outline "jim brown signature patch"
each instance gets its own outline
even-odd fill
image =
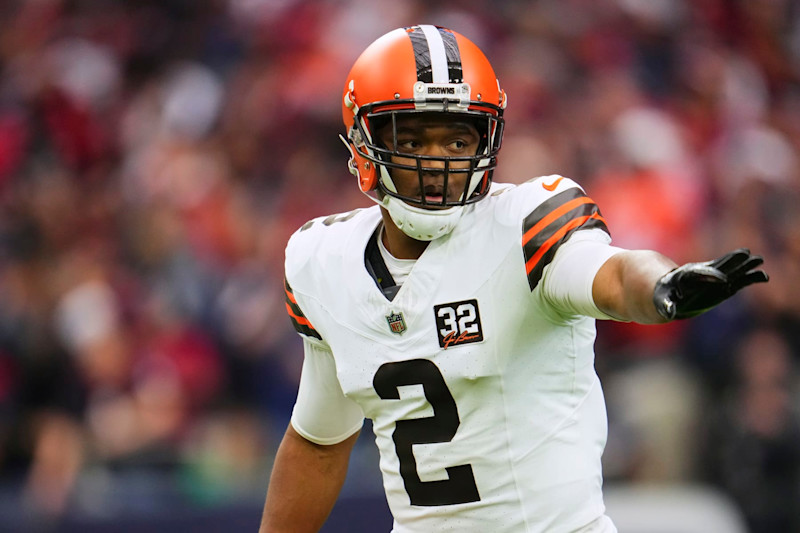
[[[440,347],[445,348],[482,341],[483,335],[477,299],[463,301],[438,305],[434,306],[434,311],[436,322],[439,343]]]

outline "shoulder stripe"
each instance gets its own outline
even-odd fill
[[[577,230],[597,228],[609,233],[605,220],[600,213],[597,205],[578,188],[571,188],[545,201],[526,217],[523,223],[523,232],[522,243],[529,286],[532,291],[541,279],[544,268],[550,263],[559,247]]]
[[[542,218],[535,222],[535,224],[523,234],[523,245],[527,244],[537,236],[547,232],[543,231],[556,220],[575,209],[580,208],[586,204],[590,204],[594,205],[590,198],[583,196],[571,200],[560,206],[554,209]],[[539,208],[526,218],[526,227],[529,220],[533,222],[536,218]]]
[[[286,280],[285,282],[286,309],[296,331],[301,334],[322,340],[321,336],[305,316],[296,301],[296,299],[290,286]]]

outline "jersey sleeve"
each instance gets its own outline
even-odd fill
[[[321,346],[304,338],[304,358],[297,399],[292,413],[291,424],[300,435],[312,442],[324,445],[329,445],[341,442],[357,432],[363,425],[364,414],[359,405],[345,396],[337,379],[335,364],[332,353]]]
[[[541,189],[536,192],[549,191],[549,196],[543,199],[524,217],[522,225],[522,243],[529,286],[532,292],[541,280],[544,270],[553,260],[559,249],[578,231],[596,229],[610,235],[606,223],[594,201],[586,195],[581,187],[571,180],[558,176],[550,186],[546,181],[538,181],[530,186]]]
[[[587,316],[599,319],[615,319],[601,310],[595,304],[592,294],[592,287],[595,276],[605,262],[623,249],[610,245],[610,237],[601,230],[596,229],[591,231],[584,231],[577,233],[560,246],[552,261],[544,271],[541,286],[543,298],[562,314]]]
[[[318,332],[307,318],[298,304],[293,291],[287,280],[284,281],[285,291],[286,309],[293,326],[298,333],[305,338],[312,338],[322,342],[322,335]]]

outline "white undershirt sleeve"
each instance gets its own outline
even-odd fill
[[[592,287],[595,276],[603,264],[614,255],[624,250],[610,245],[610,239],[606,233],[597,229],[576,231],[558,250],[552,262],[544,270],[542,282],[543,298],[563,314],[588,316],[600,319],[615,319],[596,307],[592,294]]]
[[[301,436],[315,443],[325,445],[335,444],[343,441],[358,431],[363,425],[364,414],[359,405],[345,396],[337,379],[333,354],[321,346],[304,339],[304,359],[298,393],[291,419],[292,426]]]

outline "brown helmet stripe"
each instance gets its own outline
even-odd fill
[[[460,83],[463,79],[461,57],[458,45],[454,34],[449,30],[429,25],[420,25],[406,28],[413,47],[417,70],[417,80],[427,83]]]

